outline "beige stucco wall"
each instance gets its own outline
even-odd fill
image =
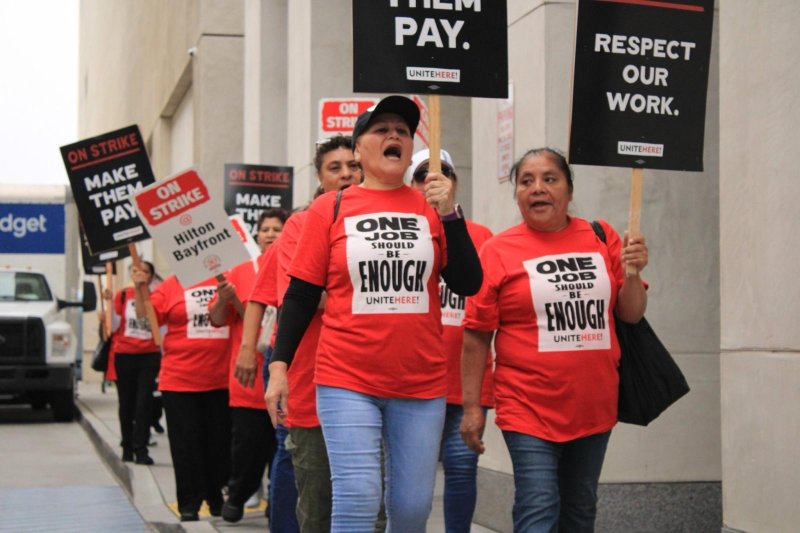
[[[797,125],[800,121],[800,107],[797,97],[800,86],[800,62],[795,51],[800,44],[796,23],[800,18],[800,4],[792,0],[773,1],[725,0],[721,12],[720,78],[721,184],[720,204],[721,260],[721,325],[723,518],[727,528],[751,532],[796,532],[800,521],[800,445],[800,416],[796,415],[800,399],[800,330],[797,319],[800,285],[797,281],[795,252],[800,244],[795,222],[800,219],[800,177],[794,156],[797,152]]]

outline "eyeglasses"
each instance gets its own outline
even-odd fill
[[[427,176],[429,171],[429,167],[424,167],[417,170],[413,175],[413,180],[419,183],[424,182]],[[444,176],[452,179],[455,175],[454,171],[448,166],[442,165],[441,172]]]

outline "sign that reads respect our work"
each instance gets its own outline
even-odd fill
[[[258,229],[257,224],[259,217],[264,210],[272,208],[281,208],[289,212],[292,207],[292,195],[293,167],[243,164],[225,164],[224,171],[224,209],[230,215],[241,215],[251,235],[255,235]]]
[[[150,238],[131,201],[133,194],[154,182],[155,178],[138,127],[134,125],[69,145],[60,148],[82,224],[86,232],[88,243],[92,253],[97,254]]]
[[[569,157],[571,163],[607,166],[634,167],[674,170],[702,171],[705,116],[713,14],[713,0],[671,0],[667,2],[648,0],[579,0],[573,87]]]
[[[172,270],[184,287],[189,287],[224,272],[249,259],[249,255],[220,204],[214,202],[210,196],[207,187],[196,171],[190,170],[154,184],[135,194],[134,202],[157,247],[167,258]]]
[[[353,0],[354,70],[354,88],[356,92],[431,94],[500,98],[507,98],[508,82],[507,20],[506,0]]]

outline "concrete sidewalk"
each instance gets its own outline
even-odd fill
[[[79,382],[78,406],[82,414],[81,423],[103,460],[114,473],[141,515],[156,531],[167,532],[209,533],[213,532],[264,533],[268,528],[263,508],[251,510],[247,509],[244,518],[236,524],[229,524],[220,517],[211,517],[204,505],[198,522],[180,522],[178,516],[173,510],[176,506],[175,482],[167,436],[153,433],[155,444],[149,451],[156,464],[149,466],[121,462],[121,455],[117,395],[115,388],[109,387],[103,392],[98,382]],[[432,512],[426,529],[430,533],[445,533],[442,505],[442,473],[439,469]],[[471,530],[475,533],[492,533],[489,529],[474,524]]]

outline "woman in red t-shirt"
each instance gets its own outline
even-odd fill
[[[574,191],[571,170],[563,156],[549,148],[530,150],[512,167],[511,176],[523,222],[487,240],[480,252],[485,278],[480,292],[467,300],[462,358],[462,379],[464,410],[461,433],[468,446],[480,454],[485,450],[481,438],[485,421],[479,398],[487,350],[494,336],[496,359],[494,376],[497,426],[501,429],[512,459],[515,480],[514,531],[593,531],[596,511],[596,489],[610,432],[617,421],[617,402],[619,347],[614,331],[614,320],[637,323],[644,314],[647,301],[646,289],[638,274],[647,264],[648,256],[644,236],[624,236],[623,243],[608,224],[601,222],[608,239],[608,246],[599,239],[588,221],[566,214]],[[637,274],[623,276],[624,266],[633,266]]]
[[[138,464],[154,464],[147,448],[150,438],[150,428],[154,408],[153,395],[159,370],[161,353],[159,348],[154,342],[147,318],[138,319],[136,315],[134,289],[132,285],[122,289],[116,293],[113,302],[114,322],[116,326],[112,336],[112,348],[116,383],[118,394],[120,430],[123,461],[134,461]],[[153,264],[142,260],[141,267],[151,291],[158,286],[158,278],[155,273]]]
[[[477,472],[478,454],[467,447],[460,434],[460,425],[463,415],[460,366],[463,337],[463,322],[465,298],[454,294],[442,279],[440,283],[440,295],[443,337],[443,348],[447,358],[447,406],[441,446],[441,460],[444,471],[444,491],[443,500],[445,528],[448,533],[470,532],[477,496]],[[423,191],[428,172],[430,151],[426,148],[414,154],[405,178],[411,187]],[[481,405],[485,412],[494,405],[492,389],[493,360],[491,350],[486,351],[486,369],[481,389]],[[487,227],[466,219],[468,233],[476,249],[480,250],[481,245],[493,235]],[[454,189],[458,187],[454,163],[449,153],[442,149],[441,154],[442,173],[452,180]]]
[[[232,433],[231,446],[231,473],[228,483],[228,496],[222,510],[222,518],[228,522],[238,522],[243,517],[245,505],[252,499],[256,505],[260,504],[262,489],[261,483],[266,467],[273,459],[276,448],[275,430],[270,423],[264,400],[264,384],[258,373],[252,386],[243,387],[233,374],[242,338],[243,320],[233,306],[234,296],[246,306],[256,278],[256,271],[253,261],[247,261],[226,272],[223,280],[219,281],[217,293],[212,299],[209,306],[209,314],[212,326],[230,326],[230,344],[229,403],[231,410]],[[266,261],[266,251],[280,234],[288,215],[284,209],[272,208],[262,212],[258,219],[256,241],[262,254],[258,259],[259,269],[263,268]],[[263,357],[262,353],[252,353],[258,363]]]
[[[220,516],[223,504],[222,489],[228,481],[230,462],[230,419],[228,403],[229,345],[229,327],[215,328],[210,323],[207,305],[216,292],[217,282],[213,277],[186,289],[174,275],[167,278],[150,296],[159,324],[167,327],[162,346],[163,352],[159,377],[159,383],[168,429],[168,436],[175,477],[179,513],[181,521],[196,521],[201,504],[205,500],[212,516]],[[133,277],[136,287],[136,316],[144,316],[144,294],[145,274],[134,266]]]
[[[439,172],[429,174],[424,195],[403,184],[403,177],[410,162],[420,110],[408,97],[389,96],[358,117],[353,132],[355,160],[361,164],[364,179],[361,185],[321,195],[309,208],[289,273],[291,280],[284,296],[275,348],[271,359],[267,403],[273,423],[282,422],[287,413],[287,369],[305,330],[315,314],[323,289],[327,296],[318,346],[315,373],[317,408],[331,468],[333,499],[331,532],[373,532],[381,501],[381,442],[386,452],[386,492],[387,528],[423,532],[430,511],[445,408],[447,362],[442,347],[438,286],[440,272],[454,292],[470,295],[479,289],[481,278],[480,265],[460,211],[455,206],[451,181]]]

